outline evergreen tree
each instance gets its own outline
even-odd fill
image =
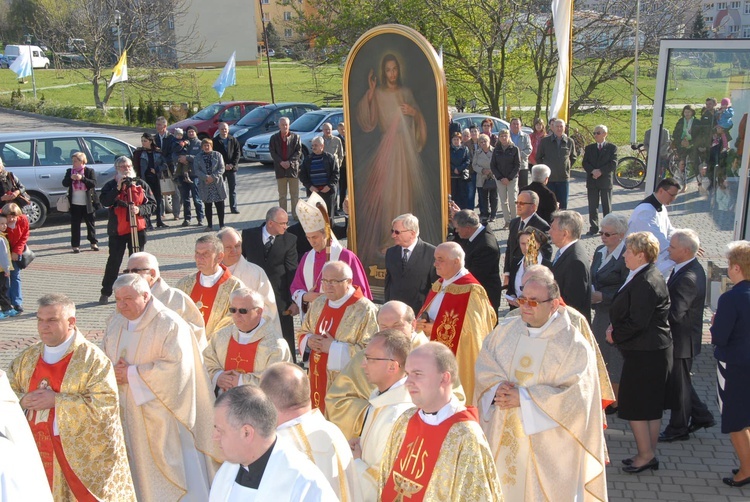
[[[709,31],[705,23],[701,10],[698,10],[693,25],[692,29],[691,38],[696,39],[705,39],[709,38]]]
[[[269,48],[276,50],[280,48],[280,38],[274,26],[271,22],[268,22],[266,26],[266,34],[268,42]]]

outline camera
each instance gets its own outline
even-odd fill
[[[123,177],[121,181],[121,188],[122,188],[128,187],[135,184],[136,182],[136,178],[130,177]]]

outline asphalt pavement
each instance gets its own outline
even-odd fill
[[[26,312],[20,317],[0,321],[0,368],[6,369],[15,356],[38,339],[34,312],[37,299],[45,293],[60,292],[69,295],[77,303],[77,322],[82,332],[91,340],[101,340],[107,317],[114,311],[114,304],[102,306],[97,303],[107,254],[106,221],[96,222],[101,251],[95,252],[82,245],[80,255],[71,253],[68,215],[52,214],[43,228],[32,231],[29,242],[37,257],[31,266],[21,274]],[[611,464],[607,469],[610,501],[668,500],[717,502],[750,500],[750,486],[740,489],[728,487],[721,482],[738,464],[728,436],[721,434],[719,426],[692,434],[689,440],[659,445],[660,469],[635,475],[623,474],[620,469],[620,460],[635,453],[635,442],[626,422],[608,416],[609,426],[605,433]],[[158,257],[163,277],[171,284],[194,270],[193,249],[195,239],[204,234],[203,226],[183,227],[169,215],[165,220],[171,227],[150,232],[144,249]],[[240,165],[237,188],[240,214],[226,216],[226,224],[239,230],[260,224],[267,209],[277,203],[277,191],[272,169],[256,164]],[[701,236],[705,252],[704,267],[708,259],[721,262],[725,245],[731,238],[731,233],[718,227],[707,212],[711,202],[692,185],[685,194],[681,194],[670,209],[674,226],[695,228]],[[31,130],[79,129],[110,134],[137,146],[141,130],[108,127],[57,120],[0,110],[0,132],[17,132]],[[715,385],[715,366],[707,323],[704,327],[703,353],[696,359],[693,367],[695,388],[719,421]],[[616,186],[613,193],[614,210],[628,216],[637,203],[646,196],[642,190],[625,190]],[[577,178],[571,182],[569,208],[581,212],[588,222],[586,192],[583,179]],[[600,242],[598,238],[586,238],[583,242],[591,254]],[[503,250],[508,231],[495,227],[495,233]],[[705,321],[710,322],[711,309],[705,309]],[[494,225],[503,224],[501,218]],[[665,426],[669,412],[665,412]]]

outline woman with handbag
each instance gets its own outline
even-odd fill
[[[15,202],[21,209],[30,203],[24,187],[13,173],[5,169],[2,159],[0,159],[0,195],[0,200],[4,203]]]
[[[10,273],[10,280],[9,297],[14,308],[19,313],[23,312],[23,299],[21,287],[20,273],[21,269],[26,267],[31,259],[24,260],[24,255],[33,255],[27,245],[29,234],[29,220],[18,205],[12,201],[3,206],[1,212],[7,219],[7,227],[6,236],[10,246],[13,269]]]
[[[498,202],[497,181],[491,171],[491,161],[494,149],[491,145],[491,140],[489,136],[485,134],[480,134],[478,140],[479,147],[474,152],[472,164],[474,170],[477,174],[477,178],[476,183],[479,191],[480,205],[480,216],[483,224],[495,221]]]
[[[80,227],[82,219],[86,223],[87,238],[93,251],[99,251],[98,242],[96,237],[95,220],[95,213],[98,202],[96,195],[96,175],[95,170],[86,166],[87,158],[83,152],[76,152],[71,156],[73,167],[67,170],[62,183],[68,190],[69,209],[71,216],[71,244],[73,253],[80,253]]]
[[[164,171],[168,169],[166,160],[163,156],[161,150],[157,147],[154,139],[152,135],[148,133],[143,133],[141,137],[141,148],[137,149],[133,154],[133,163],[136,172],[148,185],[157,203],[156,216],[157,221],[156,226],[160,228],[169,226],[162,219],[164,208],[160,180]],[[150,216],[147,220],[147,230],[153,229]]]
[[[215,206],[218,218],[219,228],[224,228],[224,202],[227,197],[227,192],[224,185],[223,174],[225,170],[224,160],[221,154],[213,150],[213,140],[206,138],[201,141],[202,153],[195,155],[193,169],[200,198],[204,203],[207,222],[207,230],[212,230],[213,217],[212,204]]]

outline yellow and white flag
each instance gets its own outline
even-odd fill
[[[112,77],[108,87],[110,87],[116,83],[123,82],[128,80],[127,65],[127,54],[124,50],[117,64],[114,68]]]
[[[572,56],[573,12],[573,0],[552,0],[551,7],[554,25],[554,30],[558,54],[558,67],[550,105],[550,118],[559,118],[568,121],[570,82],[571,74]]]

